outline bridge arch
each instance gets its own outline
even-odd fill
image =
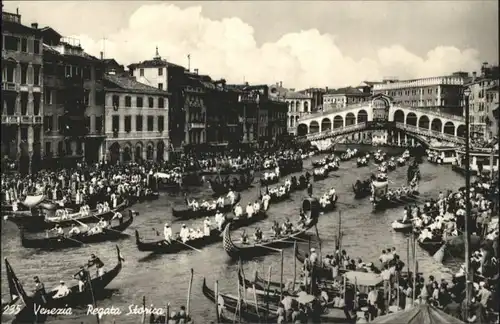
[[[457,137],[460,137],[465,138],[466,134],[465,135],[466,131],[466,126],[464,125],[459,125],[457,128]]]
[[[321,123],[321,131],[325,131],[333,129],[332,128],[332,123],[330,119],[328,118],[323,118],[322,122]]]
[[[434,118],[432,121],[431,126],[431,130],[433,131],[442,132],[442,123],[441,119],[437,118]]]
[[[358,125],[360,123],[367,122],[368,120],[368,114],[366,110],[364,109],[362,109],[358,111],[357,117],[357,121]]]
[[[298,125],[297,130],[297,135],[299,136],[303,136],[308,134],[308,126],[306,124],[302,123]]]
[[[394,121],[397,122],[404,123],[405,121],[405,112],[399,109],[394,112]]]
[[[447,122],[446,122],[443,129],[443,133],[451,135],[455,135],[455,126],[453,122],[449,121]]]
[[[408,125],[417,126],[417,115],[415,113],[411,112],[406,115],[406,124]]]
[[[345,121],[345,126],[347,126],[356,124],[356,119],[355,115],[351,112],[350,112],[346,114]]]
[[[318,122],[314,120],[314,121],[311,122],[309,126],[309,133],[318,133],[320,131],[320,127]]]
[[[334,117],[333,124],[334,129],[337,128],[342,128],[344,125],[344,121],[342,117],[343,116],[337,115]]]
[[[420,128],[429,129],[430,127],[430,122],[429,118],[425,115],[424,115],[420,117],[418,121],[418,127]]]

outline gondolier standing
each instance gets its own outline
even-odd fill
[[[205,217],[207,218],[204,221],[204,236],[210,236],[211,224],[211,222],[209,217]]]
[[[104,264],[95,254],[91,254],[91,256],[88,262],[88,268],[89,268],[95,265],[96,267],[97,273],[95,274],[99,277],[103,275],[104,273]]]
[[[34,278],[35,286],[35,290],[34,292],[35,296],[35,300],[38,300],[45,304],[46,303],[46,299],[45,297],[46,293],[45,289],[44,284],[40,281],[38,276],[35,276]]]
[[[309,183],[307,188],[307,192],[310,198],[311,196],[312,198],[313,192],[313,188],[311,183]]]
[[[79,291],[82,292],[84,291],[85,285],[86,282],[88,277],[90,276],[88,272],[83,265],[82,267],[81,265],[79,272],[76,273],[73,277],[78,280]]]
[[[165,223],[164,230],[164,237],[166,242],[171,243],[172,235],[172,230],[168,223]]]

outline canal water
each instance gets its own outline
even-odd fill
[[[186,304],[190,269],[195,269],[191,298],[191,313],[196,323],[207,323],[215,318],[215,306],[202,295],[201,288],[204,275],[210,288],[217,279],[219,283],[219,291],[237,295],[237,264],[229,260],[220,243],[205,248],[200,252],[191,250],[175,255],[150,256],[137,250],[133,233],[136,228],[144,239],[159,239],[153,229],[157,229],[162,235],[162,228],[165,222],[171,222],[177,231],[182,224],[171,217],[171,207],[182,204],[182,197],[172,197],[163,193],[159,200],[133,206],[140,214],[128,230],[130,238],[118,242],[125,261],[121,274],[109,285],[110,298],[96,302],[99,307],[118,307],[127,314],[129,305],[142,305],[142,298],[146,295],[146,304],[165,308],[169,302],[172,310],[178,310],[180,306]],[[357,179],[364,180],[378,168],[374,164],[361,168],[356,168],[356,160],[341,163],[339,170],[330,175],[328,179],[314,184],[314,196],[319,196],[333,186],[339,196],[337,211],[321,216],[318,227],[322,245],[323,254],[333,253],[334,238],[338,230],[339,211],[342,215],[343,247],[353,257],[360,257],[366,262],[373,262],[377,265],[382,248],[396,247],[397,252],[406,263],[406,238],[403,234],[392,232],[390,225],[392,221],[401,217],[403,208],[396,208],[373,214],[369,199],[354,200],[352,185]],[[7,257],[28,293],[33,289],[32,277],[38,275],[48,289],[56,286],[59,280],[63,279],[68,283],[77,283],[71,278],[78,268],[87,261],[91,253],[98,255],[109,270],[116,264],[115,243],[109,242],[57,252],[43,252],[21,248],[17,227],[9,222],[3,222],[1,257]],[[436,197],[440,191],[460,188],[465,180],[447,167],[425,163],[420,166],[422,176],[420,187],[422,200],[428,197]],[[301,201],[306,195],[305,191],[292,194],[292,199],[270,207],[268,220],[251,227],[261,226],[265,234],[274,220],[283,221],[287,216],[293,221],[297,220]],[[280,281],[280,254],[273,254],[243,264],[248,278],[256,269],[263,277],[267,277],[268,267],[272,267],[272,280]],[[417,254],[420,271],[438,278],[449,278],[456,264],[439,265],[425,252],[418,247]],[[73,315],[49,319],[48,323],[96,323],[95,316],[86,315],[86,309],[73,310]],[[141,315],[104,316],[99,323],[140,323]],[[393,188],[405,184],[407,167],[400,167],[388,174]],[[284,281],[293,278],[293,247],[285,251]],[[258,195],[259,187],[255,187],[242,193],[242,203],[255,200]],[[195,190],[190,197],[209,197],[210,191],[207,187]],[[184,222],[189,226],[202,227],[202,218]],[[2,280],[2,299],[8,299],[8,290],[6,280]],[[311,160],[307,160],[304,166],[309,169]],[[238,237],[241,232],[237,230],[232,237]],[[6,276],[4,267],[2,267],[2,279]],[[300,249],[307,249],[307,244],[303,244]],[[3,323],[9,318],[2,316]],[[252,228],[247,233],[254,234]]]

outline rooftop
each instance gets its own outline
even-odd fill
[[[324,95],[351,95],[366,96],[370,96],[370,94],[364,93],[361,91],[355,88],[351,87],[346,87],[344,88],[334,89],[328,90],[328,92]]]
[[[310,99],[311,97],[303,93],[297,92],[290,92],[292,91],[284,93],[284,98],[287,99]]]
[[[135,78],[126,76],[112,75],[107,74],[103,78],[109,83],[113,85],[109,87],[106,87],[108,91],[115,91],[136,93],[143,94],[151,94],[162,95],[167,96],[169,93],[165,91],[143,84],[135,80]]]
[[[130,70],[138,68],[144,68],[165,67],[174,67],[181,68],[185,70],[186,70],[186,68],[182,66],[169,62],[161,57],[159,54],[158,47],[156,47],[156,52],[155,56],[152,60],[148,60],[142,61],[138,63],[133,63],[129,65],[128,66],[129,71]]]

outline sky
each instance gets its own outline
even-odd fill
[[[171,62],[188,67],[188,53],[191,58],[191,70],[197,68],[201,74],[207,74],[215,79],[224,78],[230,83],[270,84],[281,81],[285,87],[293,88],[354,86],[363,81],[376,81],[388,77],[406,79],[445,75],[458,71],[479,71],[482,62],[498,63],[499,51],[498,36],[498,1],[470,1],[456,1],[209,1],[154,2],[140,1],[4,1],[4,11],[14,12],[18,7],[25,25],[38,22],[40,27],[50,26],[63,35],[79,39],[85,51],[95,56],[104,50],[106,58],[112,58],[125,65],[153,58],[157,45],[161,56]]]

